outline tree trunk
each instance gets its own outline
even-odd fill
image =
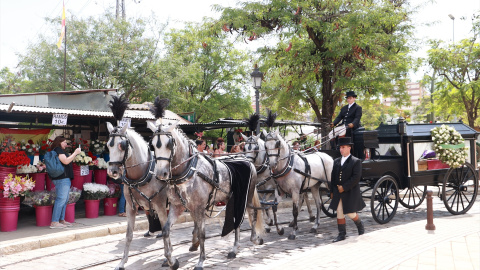
[[[330,130],[330,125],[329,125],[332,121],[332,117],[335,109],[333,97],[332,92],[333,94],[333,86],[332,82],[333,72],[329,69],[324,67],[321,74],[322,78],[322,97],[323,95],[322,104],[322,112],[320,118],[318,118],[320,122],[324,124],[322,130],[322,137],[325,138]],[[330,145],[326,144],[323,148],[325,149],[329,149]]]

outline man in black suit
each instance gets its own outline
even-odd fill
[[[348,104],[341,108],[340,112],[335,119],[331,125],[333,127],[342,121],[347,126],[346,135],[348,137],[352,137],[352,130],[358,129],[361,125],[360,121],[362,116],[362,107],[356,104],[355,101],[357,96],[354,91],[348,91],[346,94],[346,99]]]
[[[361,196],[359,183],[362,172],[362,161],[350,154],[353,143],[349,137],[338,138],[340,139],[338,143],[342,157],[335,159],[331,176],[331,181],[329,185],[331,193],[332,200],[329,207],[337,211],[337,222],[339,234],[333,242],[345,240],[346,236],[346,221],[344,213],[352,219],[357,227],[359,235],[364,234],[364,226],[357,212],[361,210],[366,206]]]

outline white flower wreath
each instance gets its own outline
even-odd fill
[[[431,131],[432,138],[434,143],[434,147],[437,157],[444,163],[448,165],[453,168],[457,168],[463,165],[467,158],[468,154],[461,134],[457,132],[454,128],[446,125],[441,125],[443,126],[433,128]]]

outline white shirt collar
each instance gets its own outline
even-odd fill
[[[341,160],[341,164],[343,167],[344,162],[349,158],[351,154],[350,154],[346,157],[342,156]]]
[[[355,103],[355,102],[351,104],[348,104],[348,109],[350,109],[352,105],[353,106]]]

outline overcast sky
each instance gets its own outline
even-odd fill
[[[18,62],[16,53],[24,53],[29,43],[34,43],[39,34],[48,31],[44,18],[49,17],[61,16],[62,6],[62,0],[0,0],[0,68],[7,67],[14,69]],[[471,30],[471,18],[474,13],[480,14],[480,0],[441,0],[433,1],[411,0],[411,5],[415,6],[424,3],[414,18],[414,23],[416,27],[416,37],[422,40],[435,39],[441,39],[452,43],[453,37],[453,23],[455,26],[454,31],[455,41],[466,38]],[[180,26],[182,21],[200,21],[204,16],[217,17],[219,16],[211,10],[211,4],[220,4],[226,6],[233,5],[237,2],[233,0],[176,0],[172,1],[156,0],[125,0],[127,17],[150,16],[153,11],[161,22],[169,19],[172,26]],[[67,12],[67,25],[70,14],[80,17],[84,17],[101,14],[110,9],[114,12],[116,0],[64,0]],[[424,46],[414,56],[425,56],[426,48]],[[454,21],[449,18],[448,13],[455,17]],[[419,78],[424,74],[415,74]],[[56,43],[57,39],[53,39],[52,44]],[[461,20],[460,17],[466,17],[466,20]],[[60,32],[60,21],[57,28]]]

